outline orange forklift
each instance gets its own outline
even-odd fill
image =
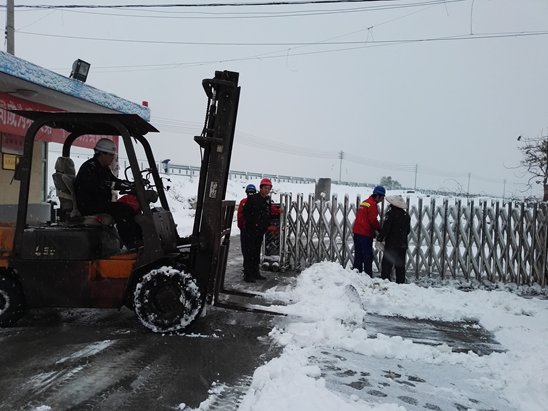
[[[223,201],[226,191],[239,99],[238,72],[216,71],[213,79],[205,79],[202,83],[208,99],[206,118],[202,134],[194,138],[201,148],[202,158],[195,219],[191,237],[179,237],[150,145],[144,135],[159,131],[138,115],[24,111],[12,112],[33,121],[25,136],[24,149],[15,177],[21,182],[16,223],[0,223],[0,327],[10,326],[20,319],[26,309],[44,307],[118,308],[125,306],[134,310],[143,325],[155,332],[174,332],[184,328],[193,321],[207,303],[250,311],[262,311],[224,304],[218,300],[219,293],[227,291],[223,287],[234,208],[234,201]],[[135,250],[123,248],[110,215],[81,216],[76,212],[73,185],[75,175],[74,164],[70,157],[72,144],[84,135],[101,135],[120,136],[126,151],[134,184],[129,193],[135,196],[141,210],[135,219],[143,231],[143,245]],[[69,135],[64,143],[61,157],[57,159],[54,180],[61,204],[58,210],[59,217],[47,222],[28,222],[27,217],[32,155],[35,135],[44,127],[65,129]],[[149,166],[141,171],[135,152],[134,143],[142,144]],[[239,295],[253,296],[247,293],[232,292]]]

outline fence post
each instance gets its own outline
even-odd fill
[[[547,273],[548,253],[548,210],[545,202],[542,208],[543,212],[544,219],[543,217],[544,228],[543,233],[544,231],[544,246],[541,253],[542,257],[542,271],[541,286],[545,286],[547,282],[547,277],[548,277]]]
[[[319,209],[318,232],[318,258],[320,262],[325,260],[324,239],[325,228],[324,223],[324,214],[326,206],[325,199],[325,195],[320,194],[319,203]]]
[[[448,202],[447,198],[444,198],[443,203],[443,216],[444,222],[442,228],[442,233],[441,256],[441,278],[445,280],[445,271],[447,247],[447,236],[448,214]]]
[[[460,263],[459,260],[460,248],[459,243],[460,245],[460,236],[462,224],[462,202],[460,198],[456,203],[457,209],[457,216],[455,234],[455,241],[453,259],[454,260],[453,267],[453,279],[456,279],[457,275],[457,271]]]
[[[308,207],[308,218],[306,222],[307,241],[305,254],[306,252],[305,263],[305,268],[309,266],[312,258],[311,251],[311,245],[313,240],[312,235],[312,228],[313,212],[315,199],[313,194],[309,194]]]
[[[517,285],[522,285],[524,282],[524,277],[526,274],[523,269],[523,245],[524,241],[523,237],[524,233],[524,224],[525,220],[524,216],[525,210],[525,205],[522,201],[520,205],[520,210],[518,236],[518,266],[517,279],[516,281]]]
[[[295,269],[296,271],[300,270],[301,258],[302,260],[301,253],[301,245],[300,247],[302,232],[301,221],[303,214],[303,200],[302,195],[300,192],[297,196],[296,207],[297,213],[295,233]]]
[[[468,219],[468,228],[467,232],[468,238],[466,250],[466,268],[465,279],[470,281],[470,275],[472,263],[471,264],[472,255],[471,257],[472,249],[473,226],[474,216],[474,200],[469,200],[467,203],[469,208]]]
[[[506,273],[504,283],[507,279],[509,273],[510,277],[510,281],[513,281],[512,269],[511,271],[510,267],[512,263],[510,259],[510,242],[512,237],[511,232],[512,209],[512,202],[508,202],[508,215],[506,229],[506,239],[507,237],[505,254],[506,260]]]
[[[480,279],[483,270],[486,274],[487,278],[491,281],[491,270],[487,268],[488,262],[486,257],[485,250],[487,239],[487,201],[484,201],[482,205],[483,205],[482,210],[482,220],[481,243],[481,247],[480,254],[481,264],[479,265],[480,271]]]
[[[336,250],[336,217],[338,205],[338,199],[336,194],[333,194],[331,201],[331,208],[330,231],[330,260],[334,263],[338,254],[335,250]]]
[[[343,209],[343,225],[342,252],[342,264],[345,269],[346,267],[346,253],[347,245],[346,247],[347,239],[346,241],[347,225],[347,221],[349,197],[348,194],[345,194]]]
[[[280,217],[280,268],[281,272],[285,272],[286,263],[287,245],[287,240],[286,236],[288,235],[287,222],[289,210],[288,201],[289,195],[286,193],[282,193],[280,196],[280,204],[282,207],[283,212]]]
[[[500,264],[496,262],[500,261],[498,255],[498,248],[500,245],[501,238],[500,233],[500,203],[498,200],[495,205],[495,222],[493,244],[493,281],[495,282],[500,280],[500,276],[502,273],[500,269]]]
[[[419,278],[420,268],[420,262],[421,244],[422,222],[423,205],[423,201],[422,197],[420,197],[418,203],[418,223],[419,221],[418,227],[417,240],[416,259],[415,276],[417,280]]]
[[[429,232],[430,242],[428,252],[428,263],[426,271],[426,276],[430,277],[432,273],[432,263],[434,256],[433,257],[434,251],[434,245],[435,239],[434,232],[436,208],[435,202],[435,198],[432,196],[430,204],[431,211],[430,228]]]
[[[530,250],[529,261],[531,276],[529,283],[533,283],[534,278],[536,277],[540,279],[538,276],[538,267],[535,260],[537,239],[537,225],[538,211],[537,202],[533,206],[533,215],[531,223],[531,246]]]

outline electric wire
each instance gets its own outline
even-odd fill
[[[237,19],[295,17],[302,17],[332,14],[337,14],[356,13],[399,9],[432,6],[450,3],[462,2],[467,0],[432,0],[428,1],[421,1],[413,3],[399,3],[380,5],[371,5],[360,7],[327,10],[323,9],[317,10],[295,11],[256,11],[238,12],[230,11],[216,12],[159,10],[141,9],[137,8],[133,9],[125,9],[137,13],[147,13],[149,14],[132,14],[118,13],[118,9],[110,9],[111,13],[91,11],[92,9],[85,10],[70,8],[64,8],[52,5],[48,10],[61,10],[73,13],[83,13],[93,15],[100,15],[118,17],[148,18],[169,19]],[[149,13],[160,14],[170,14],[168,15],[154,15]]]
[[[402,1],[400,0],[307,0],[303,1],[289,1],[263,2],[220,3],[200,3],[144,4],[112,4],[108,5],[86,4],[43,5],[14,4],[14,8],[39,9],[121,9],[144,8],[198,8],[221,7],[254,7],[277,6],[297,6],[335,4],[339,4],[350,3],[355,4],[360,3],[391,2]],[[432,2],[443,3],[459,0],[432,0]],[[2,7],[8,7],[4,5]]]
[[[183,68],[241,61],[261,60],[321,54],[350,51],[369,48],[393,46],[405,44],[440,41],[475,40],[531,36],[541,36],[548,35],[548,31],[521,32],[507,33],[492,33],[481,35],[459,35],[447,37],[419,39],[374,41],[372,40],[349,42],[317,43],[231,43],[168,42],[139,40],[105,39],[43,34],[21,31],[17,33],[42,36],[107,41],[117,41],[139,43],[164,44],[227,46],[274,46],[296,44],[295,48],[307,46],[336,46],[348,44],[361,44],[358,46],[334,48],[335,49],[295,52],[292,48],[236,58],[172,63],[161,63],[150,65],[112,66],[94,67],[94,70],[106,72],[135,71],[151,71]]]
[[[468,34],[450,36],[414,39],[374,40],[340,41],[302,42],[213,42],[179,41],[147,40],[124,39],[93,37],[73,36],[30,32],[17,29],[17,33],[22,34],[37,36],[61,38],[80,40],[132,43],[172,45],[224,46],[243,46],[247,47],[254,46],[285,46],[292,47],[301,46],[328,45],[332,46],[349,45],[385,45],[404,44],[422,42],[472,40],[515,37],[534,36],[548,35],[548,31],[533,31]],[[182,64],[180,63],[170,63],[173,64]]]

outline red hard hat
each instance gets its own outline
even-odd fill
[[[264,185],[272,187],[272,183],[270,179],[266,178],[263,178],[260,183],[260,186],[263,186]]]

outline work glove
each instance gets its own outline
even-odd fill
[[[375,241],[375,248],[380,251],[384,251],[385,246],[384,242],[383,242],[376,240]]]
[[[134,188],[135,188],[135,184],[132,182],[125,180],[119,180],[112,183],[112,190],[128,191]]]
[[[269,226],[267,230],[271,232],[278,232],[279,230],[280,229],[274,226]]]
[[[280,207],[272,207],[271,210],[271,215],[276,216],[284,212],[284,210]]]

